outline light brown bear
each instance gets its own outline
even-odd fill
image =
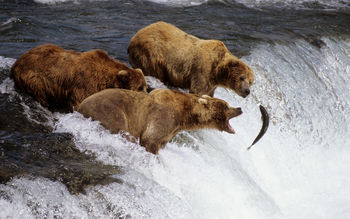
[[[229,52],[224,43],[218,40],[203,40],[186,33],[173,25],[163,22],[156,22],[138,31],[132,38],[128,46],[129,60],[130,64],[135,68],[142,68],[144,75],[153,76],[161,80],[163,83],[182,88],[189,89],[190,93],[194,93],[200,95],[204,94],[212,96],[217,86],[222,86],[226,88],[232,89],[240,96],[245,97],[249,95],[250,91],[250,87],[254,81],[254,74],[250,67]]]
[[[52,44],[46,44],[34,48],[25,53],[16,61],[11,70],[10,77],[13,78],[16,86],[30,94],[39,102],[50,109],[66,110],[72,111],[74,107],[77,107],[82,100],[91,95],[101,90],[108,88],[120,88],[138,91],[146,91],[147,85],[144,75],[140,69],[130,69],[127,65],[109,57],[105,51],[99,49],[81,53],[67,50]]]
[[[139,138],[141,146],[144,146],[148,152],[155,154],[181,130],[195,130],[207,128],[212,129],[216,129],[234,134],[234,129],[230,126],[229,121],[232,118],[242,114],[241,108],[235,108],[231,107],[224,101],[220,99],[210,97],[206,95],[200,96],[193,94],[187,94],[166,89],[155,89],[150,94],[120,89],[106,89],[95,94],[85,99],[78,108],[78,111],[86,117],[90,117],[94,120],[100,121],[102,125],[113,133],[117,133],[124,130],[134,137]]]

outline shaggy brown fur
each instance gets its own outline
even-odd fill
[[[52,44],[48,44],[39,46],[28,51],[19,58],[12,67],[10,77],[14,79],[16,86],[32,95],[38,101],[44,106],[54,109],[72,110],[85,98],[101,90],[108,88],[120,88],[141,91],[146,91],[147,85],[143,74],[140,69],[131,69],[126,65],[115,60],[109,57],[105,51],[99,49],[81,53],[67,50]]]
[[[128,49],[130,64],[135,68],[141,68],[144,74],[158,78],[163,82],[177,87],[190,89],[190,92],[201,95],[206,94],[212,96],[217,86],[221,86],[232,89],[240,96],[245,97],[250,93],[250,87],[254,81],[254,74],[252,70],[239,59],[230,53],[222,41],[214,40],[203,40],[184,32],[178,28],[170,24],[163,22],[157,22],[146,27],[138,31],[131,40]]]
[[[205,95],[201,97],[194,94],[186,94],[176,91],[164,89],[159,89],[153,90],[150,94],[119,89],[106,89],[87,98],[80,104],[78,111],[86,117],[92,117],[92,119],[100,121],[102,125],[113,133],[117,133],[120,131],[126,131],[133,136],[140,139],[140,144],[145,147],[147,151],[157,154],[159,149],[172,139],[180,130],[191,130],[208,128],[212,129],[216,129],[230,133],[235,133],[228,120],[243,113],[240,108],[231,108],[225,101]]]

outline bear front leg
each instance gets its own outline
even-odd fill
[[[158,129],[153,126],[151,125],[153,124],[149,124],[147,129],[141,134],[140,139],[140,145],[146,148],[146,151],[150,152],[154,154],[158,154],[159,149],[164,145],[162,139],[163,139],[163,135],[160,134],[161,130],[165,131],[164,130],[164,128],[162,129]]]
[[[151,144],[146,147],[146,151],[150,152],[156,155],[157,153],[158,155],[159,148],[160,148],[158,144],[152,143],[154,144]]]
[[[163,148],[177,132],[178,127],[174,118],[176,117],[175,113],[171,107],[161,107],[154,113],[158,116],[156,118],[152,117],[149,119],[152,121],[147,121],[145,126],[143,130],[140,135],[140,144],[146,148],[146,150],[154,154],[157,154],[160,148]]]
[[[29,71],[29,73],[22,76],[24,78],[20,78],[15,81],[16,86],[17,86],[28,93],[44,107],[48,107],[49,105],[48,101],[47,94],[54,93],[56,93],[52,90],[50,82],[48,81],[43,77],[42,77],[35,72],[31,71]]]
[[[146,151],[150,152],[156,155],[156,153],[157,155],[160,147],[159,143],[153,141],[149,139],[141,138],[140,141],[140,145],[144,147],[145,147]]]

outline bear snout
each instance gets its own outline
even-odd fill
[[[242,95],[245,99],[250,93],[250,89],[246,89],[243,91],[243,95]]]
[[[238,115],[241,115],[243,112],[240,106],[239,108],[235,108],[237,109],[235,110]]]
[[[239,94],[241,97],[246,98],[250,93],[250,84],[246,81],[241,81],[240,85],[239,86],[238,92],[235,93]]]
[[[241,108],[239,107],[237,108],[232,108],[231,114],[231,118],[241,115],[243,112]]]

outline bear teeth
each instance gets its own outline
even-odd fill
[[[226,130],[228,133],[235,134],[235,130],[231,127],[230,123],[227,121],[227,130]]]

